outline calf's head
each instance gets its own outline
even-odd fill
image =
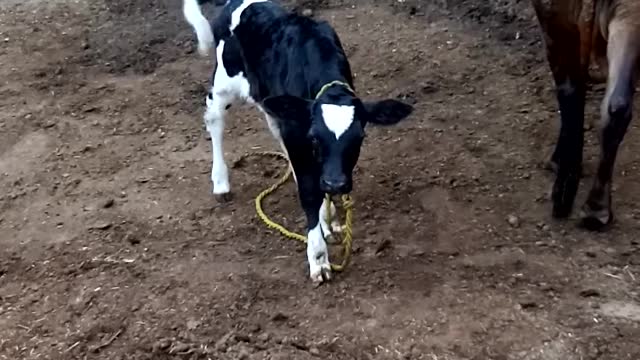
[[[400,101],[390,99],[372,102],[363,101],[352,95],[334,94],[334,96],[323,96],[318,100],[313,101],[289,95],[276,96],[267,98],[262,103],[264,110],[276,120],[283,140],[290,156],[298,156],[309,160],[309,171],[319,172],[320,190],[331,195],[350,193],[353,187],[352,172],[357,162],[365,135],[366,124],[385,125],[393,125],[407,117],[413,111],[413,107]]]

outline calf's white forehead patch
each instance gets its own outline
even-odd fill
[[[323,120],[328,129],[333,132],[337,139],[339,139],[354,121],[354,112],[355,110],[353,106],[328,104],[322,104],[321,107]]]

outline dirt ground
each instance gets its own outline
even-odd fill
[[[253,359],[602,360],[640,359],[640,208],[639,135],[633,126],[621,151],[615,175],[614,208],[618,221],[607,233],[590,233],[576,227],[577,221],[555,222],[550,217],[549,193],[552,177],[539,166],[554,142],[558,121],[550,78],[533,14],[526,1],[441,0],[437,1],[363,0],[300,1],[299,8],[313,7],[315,17],[329,20],[340,34],[354,69],[358,91],[364,98],[399,97],[416,104],[415,115],[397,128],[371,128],[356,174],[355,252],[352,265],[328,284],[315,288],[308,279],[304,246],[266,230],[254,215],[253,196],[274,181],[283,164],[257,159],[230,170],[234,201],[219,205],[210,193],[210,150],[201,119],[212,62],[195,54],[194,34],[183,19],[179,0],[25,0],[0,3],[0,264],[0,359]],[[278,150],[259,114],[248,108],[233,109],[228,120],[226,150],[230,162],[251,149]],[[268,212],[300,232],[305,223],[291,182],[268,203]],[[576,206],[581,206],[597,157],[597,138],[592,125],[587,126],[586,174]],[[590,96],[589,121],[595,123],[603,86],[595,86]]]

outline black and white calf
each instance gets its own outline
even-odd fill
[[[307,252],[311,280],[321,282],[330,276],[330,266],[325,236],[330,234],[330,224],[325,223],[323,200],[325,194],[346,194],[352,190],[352,172],[358,159],[367,123],[386,125],[394,124],[407,117],[414,110],[411,106],[395,100],[371,102],[363,101],[353,93],[353,81],[349,63],[336,33],[327,23],[317,21],[285,11],[279,4],[265,0],[229,0],[212,26],[213,34],[198,5],[206,2],[225,3],[218,0],[184,0],[185,17],[196,30],[201,52],[206,52],[211,41],[215,43],[217,60],[212,87],[206,101],[207,107],[204,119],[211,136],[213,152],[212,178],[214,194],[221,198],[230,192],[227,167],[224,159],[222,143],[225,111],[236,101],[245,101],[255,104],[265,115],[269,128],[288,156],[298,188],[299,198],[308,222],[308,237]]]

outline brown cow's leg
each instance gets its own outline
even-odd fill
[[[553,210],[553,216],[557,218],[567,218],[571,212],[577,191],[582,167],[583,134],[584,114],[587,70],[581,56],[581,35],[579,27],[571,21],[561,8],[549,9],[542,2],[533,1],[542,28],[544,32],[547,56],[553,75],[556,86],[557,98],[561,115],[561,129],[551,161],[556,166],[556,179],[552,190]]]
[[[609,39],[607,54],[609,61],[609,71],[606,95],[601,107],[602,119],[600,135],[601,149],[601,156],[596,176],[586,202],[583,207],[583,223],[588,229],[596,230],[610,224],[613,219],[613,214],[611,210],[611,191],[612,175],[619,146],[623,139],[632,116],[633,97],[637,73],[638,60],[640,52],[639,33],[619,23],[613,22],[610,26]]]

